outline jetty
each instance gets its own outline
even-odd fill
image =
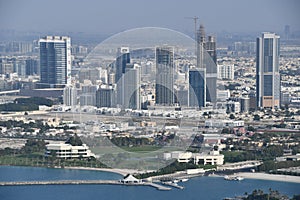
[[[165,185],[166,185],[179,189],[184,189],[184,187],[177,184],[178,183],[168,182],[160,182]]]
[[[130,183],[126,183],[116,180],[54,180],[52,181],[25,181],[5,182],[0,182],[0,186],[25,186],[44,185],[99,185],[103,184],[108,185],[116,185],[135,186],[148,186],[156,188],[158,190],[171,190],[171,188],[158,184],[151,182],[146,182]]]

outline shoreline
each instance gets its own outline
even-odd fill
[[[240,176],[247,179],[255,179],[259,180],[276,181],[286,182],[295,183],[299,183],[300,185],[300,177],[298,176],[284,175],[270,174],[258,172],[238,172],[231,175]],[[84,170],[99,171],[115,173],[120,175],[125,176],[128,174],[141,173],[145,173],[148,171],[143,171],[131,169],[127,169],[109,168],[100,168],[80,167],[66,167],[62,168],[56,168],[59,169],[63,169],[80,170]],[[210,177],[224,177],[221,175],[213,175]],[[0,165],[3,166],[16,166],[14,165]],[[35,167],[33,166],[22,166],[25,167]],[[155,178],[155,176],[151,177],[148,178]],[[171,174],[165,174],[168,175],[173,175]],[[195,177],[199,177],[200,176],[195,176]],[[193,177],[189,177],[189,178],[193,178]]]
[[[234,175],[243,177],[247,179],[267,180],[268,181],[277,181],[295,183],[299,183],[300,185],[300,176],[282,175],[270,174],[258,172],[238,172],[240,173],[235,173]],[[116,173],[124,176],[128,174],[141,173],[146,172],[144,171],[140,171],[132,169],[119,169],[101,168],[97,168],[79,167],[65,167],[65,169],[69,169],[88,170],[102,171]],[[195,175],[194,177],[190,177],[188,178],[201,177],[200,175]],[[222,176],[216,175],[213,177],[224,177]],[[168,175],[173,175],[174,173],[172,174],[165,174]],[[152,177],[148,177],[151,178],[155,178],[156,176]]]

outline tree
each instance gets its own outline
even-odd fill
[[[254,132],[255,130],[253,126],[249,126],[248,125],[247,130],[250,131]]]
[[[20,150],[26,153],[43,152],[45,149],[46,144],[44,140],[30,139],[28,139],[25,144],[25,146]]]
[[[235,115],[234,114],[230,114],[229,118],[231,119],[235,119]]]
[[[230,133],[230,129],[228,128],[223,128],[221,133],[224,134],[229,134]]]
[[[258,121],[261,119],[259,115],[257,114],[255,114],[253,120]]]
[[[75,134],[75,135],[70,137],[66,142],[66,144],[71,144],[73,146],[82,146],[83,143],[81,139],[79,139],[81,138],[77,136],[77,134]]]

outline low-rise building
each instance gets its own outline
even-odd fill
[[[56,156],[56,158],[66,159],[81,158],[85,158],[94,157],[95,155],[90,151],[88,146],[85,144],[80,145],[82,146],[72,146],[71,144],[61,143],[52,143],[54,144],[50,144],[46,145],[46,149],[45,156],[49,156],[47,157],[54,155]]]
[[[193,154],[194,162],[195,164],[212,165],[222,165],[224,162],[224,155],[220,154],[219,151],[211,151],[207,154],[208,153],[197,153]]]
[[[183,163],[188,163],[191,159],[193,155],[191,152],[175,151],[174,152],[168,153],[164,153],[164,159],[166,160],[173,159],[177,159],[178,162]]]
[[[215,120],[209,119],[211,120],[206,120],[205,123],[205,127],[214,128],[221,128],[228,127],[232,128],[237,127],[244,127],[244,121],[242,120],[235,120],[237,121],[231,120],[223,120],[213,119]]]
[[[166,160],[173,159],[177,159],[178,162],[183,163],[187,163],[193,160],[194,162],[194,164],[213,165],[222,165],[224,162],[224,155],[220,154],[219,151],[211,151],[208,153],[196,153],[186,152],[176,151],[174,152],[168,153],[164,153],[164,157]]]

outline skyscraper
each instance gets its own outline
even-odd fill
[[[217,70],[216,63],[217,59],[216,54],[216,45],[215,38],[212,36],[208,36],[208,40],[206,42],[206,37],[205,30],[204,26],[201,24],[199,29],[197,32],[197,68],[201,68],[206,70],[205,79],[205,83],[206,83],[205,87],[202,88],[206,90],[206,92],[202,92],[202,94],[206,94],[206,101],[209,102],[215,103],[216,101],[217,75]]]
[[[135,109],[141,109],[140,89],[141,73],[141,68],[139,65],[135,64],[127,64],[126,66],[124,78],[124,97],[123,104],[124,108]]]
[[[196,37],[197,47],[197,57],[196,55],[197,59],[197,68],[205,68],[204,62],[205,46],[205,30],[203,25],[201,23],[199,30],[198,29]]]
[[[261,37],[257,38],[256,69],[256,88],[257,106],[265,108],[271,108],[273,109],[280,106],[280,85],[279,62],[279,54],[280,46],[279,41],[280,37],[274,33],[264,32]]]
[[[125,72],[126,65],[129,63],[130,63],[130,52],[128,47],[120,47],[119,49],[118,47],[116,62],[116,73],[115,78],[116,84]]]
[[[117,84],[117,104],[122,105],[124,104],[123,99],[124,101],[124,92],[123,94],[124,88],[124,79],[123,75],[125,74],[126,65],[130,63],[130,55],[129,48],[127,47],[120,47],[122,48],[118,48],[116,61],[115,68],[115,81]]]
[[[208,36],[208,39],[205,45],[205,48],[207,52],[210,56],[211,58],[214,62],[215,64],[217,61],[216,48],[216,44],[215,37],[213,36]]]
[[[206,64],[206,100],[209,102],[214,103],[216,102],[216,98],[217,78],[217,67],[216,65],[217,61],[216,48],[216,44],[215,37],[211,36],[208,36],[208,40],[205,44],[205,48],[208,55],[208,58],[205,60]]]
[[[172,105],[175,103],[174,84],[174,51],[172,47],[157,47],[156,50],[156,74],[155,95],[155,100],[156,104],[161,105]]]
[[[199,68],[201,69],[190,69],[189,72],[189,93],[188,98],[189,98],[188,102],[188,106],[191,107],[203,107],[205,106],[206,98],[206,92],[205,88],[206,84],[206,70],[203,68]]]
[[[52,36],[47,36],[39,40],[40,48],[40,85],[44,88],[63,87],[67,84],[71,84],[71,41],[70,37]]]

